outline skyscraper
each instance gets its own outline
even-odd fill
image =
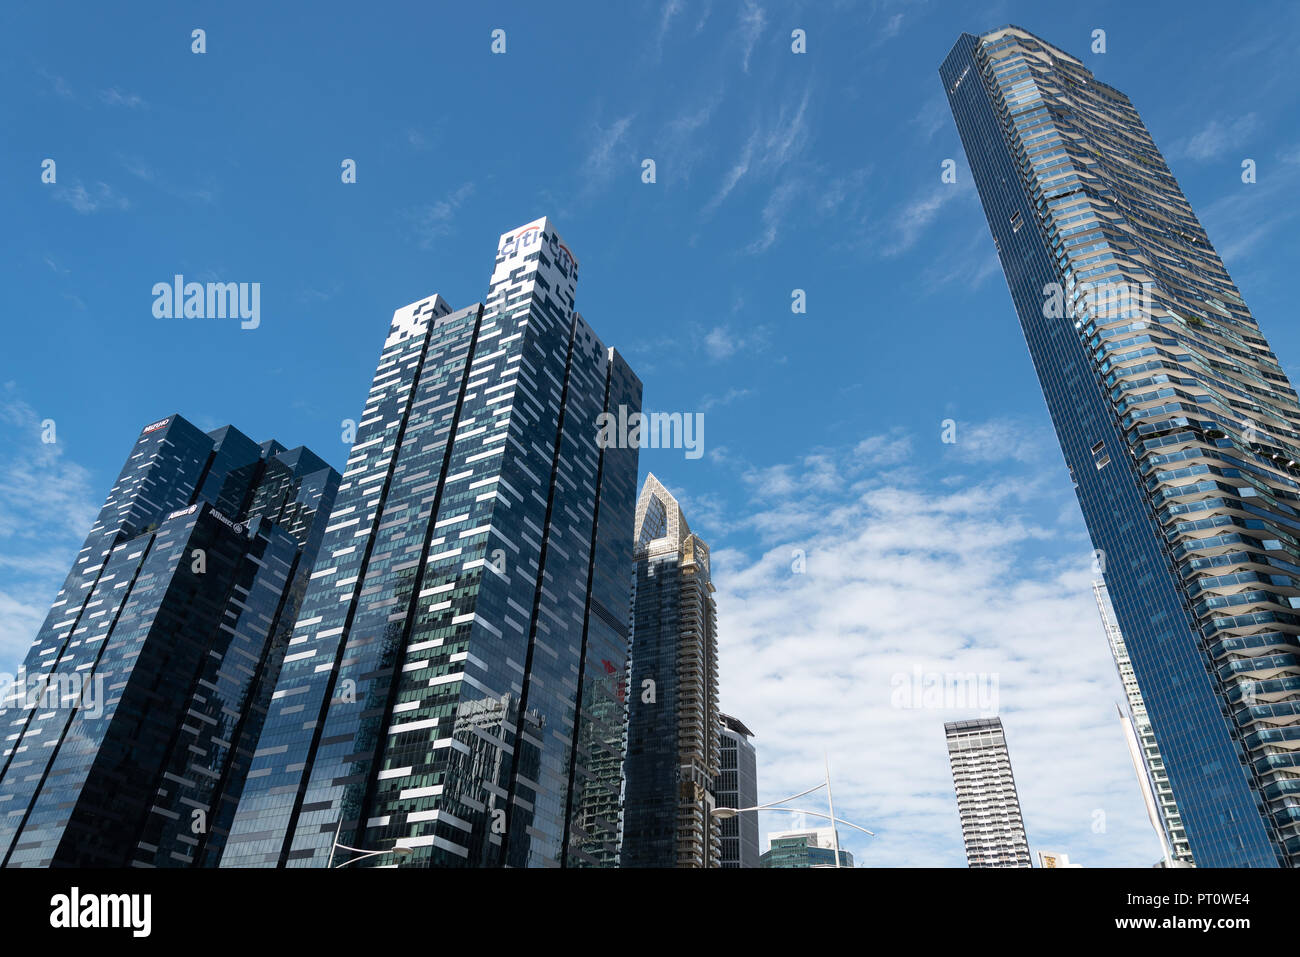
[[[1079,60],[1015,26],[978,36],[963,35],[939,69],[1013,299],[1103,573],[1179,808],[1191,850],[1200,866],[1276,866],[1300,860],[1300,750],[1300,540],[1300,403],[1138,113],[1124,94],[1096,80]]]
[[[1093,590],[1115,664],[1125,691],[1129,720],[1137,744],[1143,778],[1156,813],[1163,842],[1170,857],[1191,864],[1192,860],[1173,791],[1168,779],[1146,708],[1129,656],[1103,581],[1094,581]]]
[[[806,830],[769,833],[769,849],[760,856],[759,866],[764,868],[803,869],[836,867],[836,834],[828,827]],[[839,867],[854,867],[853,855],[841,847],[839,854]]]
[[[334,847],[408,847],[407,866],[546,866],[613,864],[617,854],[637,447],[597,442],[597,417],[607,409],[640,409],[641,384],[618,353],[605,347],[573,307],[579,265],[546,218],[501,235],[486,303],[454,311],[437,295],[395,311],[315,570],[221,866],[327,866],[352,856]],[[380,855],[363,864],[391,865],[394,855]]]
[[[139,437],[0,710],[0,860],[7,866],[212,866],[219,857],[339,480],[339,474],[305,448],[290,450],[272,440],[259,444],[229,426],[206,434],[177,414],[147,426]]]
[[[1031,859],[1001,719],[995,718],[945,722],[947,745],[955,786],[967,860],[970,867],[1031,867]]]
[[[636,507],[635,536],[636,562],[626,777],[626,828],[622,857],[624,867],[718,867],[720,862],[720,836],[714,810],[721,728],[718,695],[716,612],[707,545],[692,532],[677,501],[653,475],[647,477]]]
[[[750,738],[754,735],[739,719],[720,713],[721,728],[719,769],[715,793],[717,806],[740,809],[758,806],[756,753]],[[752,812],[723,819],[719,824],[720,844],[720,866],[726,868],[753,868],[759,866],[759,826],[757,814]]]

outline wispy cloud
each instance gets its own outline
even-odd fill
[[[39,72],[42,78],[46,80],[49,85],[52,92],[61,99],[70,100],[75,100],[75,95],[71,87],[62,76],[49,73],[46,69],[41,69]]]
[[[153,182],[156,177],[156,171],[141,158],[118,153],[117,158],[123,169],[136,178],[146,182]]]
[[[943,253],[933,257],[933,261],[923,270],[921,287],[928,292],[934,292],[946,286],[957,285],[967,290],[977,289],[993,276],[1000,272],[1000,263],[986,224],[981,221],[978,226],[969,231],[966,242],[958,244],[959,234]]]
[[[100,100],[106,105],[131,109],[141,109],[147,105],[143,98],[136,94],[122,91],[115,87],[105,90],[101,90],[99,94]]]
[[[744,0],[739,23],[739,32],[742,51],[742,69],[748,74],[751,56],[766,23],[766,15],[762,7],[753,0]]]
[[[1208,124],[1183,143],[1175,145],[1173,152],[1197,161],[1206,161],[1219,158],[1232,151],[1240,150],[1245,147],[1249,139],[1259,126],[1259,118],[1252,112],[1229,119],[1216,118],[1210,120]]]
[[[935,95],[928,99],[911,119],[910,124],[917,127],[923,140],[927,142],[931,141],[938,132],[948,126],[951,122],[951,114],[946,99],[940,95]]]
[[[806,87],[797,101],[787,100],[769,121],[756,124],[748,135],[737,159],[727,171],[719,188],[703,209],[703,216],[711,215],[731,194],[744,178],[752,172],[757,177],[772,177],[798,159],[809,146],[808,108],[811,96],[811,87]]]
[[[715,361],[725,360],[739,353],[747,351],[760,351],[766,348],[770,340],[771,330],[769,326],[748,326],[724,324],[713,327],[704,335],[704,344],[707,355]]]
[[[882,252],[887,257],[898,255],[912,249],[938,217],[941,210],[954,199],[961,195],[962,191],[957,184],[937,183],[934,187],[927,188],[902,207],[893,217],[890,236],[885,243]]]
[[[622,148],[634,116],[630,114],[618,118],[607,127],[597,127],[593,143],[582,164],[582,171],[588,190],[604,185],[617,173],[620,163],[626,163],[628,171],[632,172],[632,163],[626,151]]]
[[[703,212],[708,215],[718,208],[727,198],[739,182],[749,171],[758,135],[757,130],[747,140],[738,158],[725,175],[718,190],[705,206]]]
[[[720,88],[706,98],[688,106],[667,121],[657,139],[662,145],[661,151],[664,159],[659,165],[658,180],[666,185],[689,180],[695,166],[707,151],[707,146],[700,133],[710,122],[723,99],[723,93]]]
[[[1225,195],[1197,211],[1211,241],[1230,270],[1234,269],[1251,255],[1263,242],[1291,224],[1300,216],[1300,206],[1293,200],[1300,188],[1300,157],[1295,146],[1271,159],[1258,157],[1257,180],[1253,183],[1236,182]]]
[[[788,213],[803,189],[803,182],[795,177],[779,183],[770,193],[761,213],[762,226],[757,236],[748,245],[744,251],[753,254],[764,252],[776,242],[780,226],[786,221]]]
[[[958,461],[985,464],[1013,461],[1024,463],[1044,462],[1048,460],[1055,445],[1051,431],[1040,424],[1032,423],[1022,419],[1003,417],[974,423],[956,422],[955,441],[943,447]]]
[[[106,183],[98,182],[88,189],[78,180],[69,185],[55,187],[53,194],[55,200],[66,204],[79,213],[85,215],[103,211],[124,211],[130,207],[129,201]]]
[[[404,217],[411,225],[421,249],[431,249],[437,240],[451,233],[456,213],[474,193],[475,187],[472,182],[467,182],[442,199],[430,204],[415,207],[404,212]]]
[[[669,0],[663,4],[660,15],[660,19],[656,30],[654,42],[654,50],[656,57],[661,55],[664,41],[671,27],[672,22],[684,9],[684,0]]]
[[[733,388],[720,395],[709,394],[704,396],[698,403],[699,411],[708,412],[748,397],[753,394],[752,390],[745,388]]]

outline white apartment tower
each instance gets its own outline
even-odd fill
[[[1001,719],[995,718],[945,722],[948,751],[954,779],[967,859],[969,867],[1031,867],[1031,859]]]

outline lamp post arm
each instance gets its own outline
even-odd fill
[[[800,813],[828,820],[854,828],[872,836],[876,836],[874,832],[840,818],[833,818],[829,815],[824,813],[810,810],[794,808],[778,807],[770,805],[760,805],[755,807],[736,809],[716,809],[720,810],[733,810],[737,813],[764,811],[784,811],[792,813]]]
[[[336,865],[334,865],[335,869],[343,867],[372,856],[376,856],[384,854],[392,853],[394,849],[386,849],[388,850],[372,851],[365,853]],[[355,851],[359,849],[339,845],[346,850]]]
[[[393,850],[392,848],[379,850],[351,847],[337,842],[336,847],[342,849],[359,853],[388,853]]]
[[[767,808],[788,802],[808,794],[826,787],[824,782],[813,787],[786,798],[761,806]]]

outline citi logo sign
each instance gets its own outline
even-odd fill
[[[185,282],[182,275],[176,274],[171,283],[161,282],[154,284],[151,291],[154,297],[153,314],[156,318],[206,318],[213,319],[240,318],[241,329],[256,329],[260,324],[260,282]]]
[[[563,274],[576,280],[577,268],[576,260],[566,246],[558,240],[556,236],[552,234],[551,241],[552,256]]]
[[[542,234],[539,226],[532,226],[524,229],[512,236],[508,236],[503,238],[498,254],[507,260],[527,252],[538,246]]]
[[[554,232],[546,239],[540,226],[533,225],[526,228],[513,235],[503,238],[497,254],[504,259],[508,260],[546,246],[552,260],[563,275],[576,281],[577,275],[577,263],[575,258],[567,247],[560,241]]]

